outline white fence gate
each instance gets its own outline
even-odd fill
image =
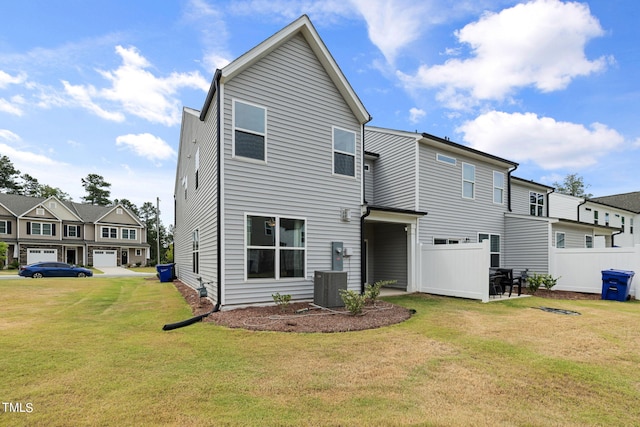
[[[489,283],[490,253],[489,240],[479,243],[469,243],[454,245],[420,245],[419,276],[420,281],[418,287],[419,292],[481,300],[485,302],[489,301]]]
[[[600,248],[578,249],[560,249],[552,248],[550,254],[550,274],[554,277],[559,277],[558,284],[552,289],[559,290],[593,293],[602,293],[602,271],[610,269],[633,271],[636,273],[629,290],[631,295],[638,296],[637,290],[640,283],[640,244],[634,247]]]

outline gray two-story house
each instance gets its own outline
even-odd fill
[[[290,294],[294,300],[313,298],[315,271],[331,270],[336,243],[340,244],[349,289],[361,290],[361,224],[363,192],[363,126],[371,118],[307,17],[303,16],[215,73],[209,92],[200,110],[184,108],[175,187],[175,261],[177,278],[195,288],[203,280],[210,296],[220,307],[273,302],[272,294]]]

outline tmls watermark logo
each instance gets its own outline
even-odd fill
[[[20,402],[1,402],[0,404],[4,413],[32,413],[34,409],[31,402],[24,403]]]

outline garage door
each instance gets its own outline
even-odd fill
[[[27,264],[32,264],[37,262],[41,262],[45,261],[50,262],[57,262],[57,249],[27,249]]]
[[[117,267],[117,250],[93,250],[93,265],[96,267]]]

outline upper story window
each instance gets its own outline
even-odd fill
[[[599,217],[599,212],[596,210],[593,211],[594,224],[597,225],[598,225]]]
[[[556,248],[565,248],[565,233],[563,232],[556,232]]]
[[[504,204],[504,200],[505,178],[504,173],[495,171],[493,173],[493,202],[497,204]]]
[[[55,225],[50,223],[30,222],[32,223],[28,223],[28,228],[27,233],[32,235],[53,236],[55,235]]]
[[[102,227],[101,232],[102,237],[104,238],[117,239],[117,229],[112,227]]]
[[[355,176],[356,133],[333,127],[333,142],[334,164],[334,173],[349,176]]]
[[[77,225],[64,225],[64,236],[67,237],[80,237],[80,234],[81,226]]]
[[[609,226],[610,224],[610,215],[607,211],[605,214],[605,226]]]
[[[11,234],[11,222],[9,221],[0,221],[0,234]]]
[[[136,238],[136,229],[123,229],[121,230],[122,234],[122,239],[135,240]]]
[[[192,233],[192,269],[193,273],[199,273],[199,230],[195,229]]]
[[[632,218],[630,218],[630,225],[629,230],[630,234],[633,234],[634,230],[633,231],[634,225],[634,219]]]
[[[541,193],[534,192],[530,192],[530,215],[535,216],[544,216],[545,194]]]
[[[438,153],[436,156],[436,160],[440,162],[446,163],[454,166],[458,163],[457,162],[456,158],[441,154]]]
[[[266,161],[266,109],[258,106],[238,101],[234,101],[233,106],[234,130],[234,156],[243,157],[262,161]]]
[[[621,229],[623,233],[625,230],[625,218],[623,215],[621,218]]]
[[[472,199],[475,198],[475,166],[467,163],[462,163],[462,173],[463,185],[462,194],[463,198],[468,198]]]

